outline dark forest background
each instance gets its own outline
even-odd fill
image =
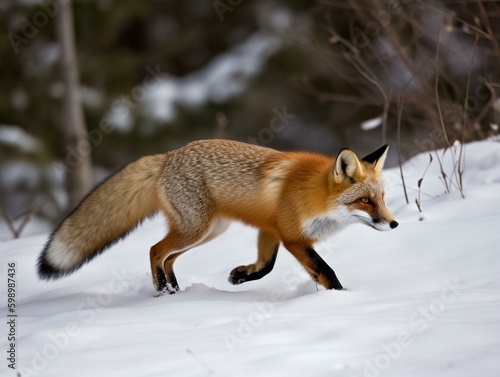
[[[391,144],[390,165],[406,159],[419,152],[497,135],[500,113],[500,1],[454,0],[365,0],[272,1],[268,0],[149,0],[78,0],[0,1],[0,213],[20,221],[30,212],[54,224],[76,203],[67,178],[88,161],[92,176],[76,186],[84,190],[140,155],[163,152],[199,138],[225,137],[285,150],[304,149],[335,155],[340,147],[349,146],[362,155],[386,143]],[[71,5],[78,80],[76,91],[68,85],[68,62],[64,63],[63,39],[70,34],[64,27],[63,4]],[[72,97],[80,100],[86,132],[68,133],[75,125],[68,113]]]

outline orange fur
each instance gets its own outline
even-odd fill
[[[146,217],[160,210],[169,222],[169,231],[166,237],[151,248],[150,255],[153,280],[158,290],[173,292],[179,288],[172,268],[176,258],[191,248],[206,243],[225,231],[231,220],[237,220],[260,229],[257,263],[235,268],[230,275],[230,282],[236,284],[261,278],[272,269],[280,242],[293,254],[317,282],[330,289],[342,289],[333,271],[312,249],[315,242],[353,222],[364,222],[379,230],[396,227],[397,223],[385,206],[380,175],[387,151],[386,146],[360,160],[348,149],[341,150],[336,159],[317,154],[300,152],[282,152],[228,140],[201,140],[162,155],[148,156],[133,162],[92,191],[53,233],[39,259],[39,275],[45,278],[54,278],[71,272],[119,239]]]

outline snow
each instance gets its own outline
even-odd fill
[[[223,53],[215,57],[202,69],[182,78],[178,78],[171,76],[165,77],[159,80],[158,84],[149,89],[148,98],[145,104],[153,116],[162,120],[169,120],[176,116],[175,104],[182,104],[193,107],[198,107],[209,101],[221,103],[236,95],[240,94],[246,87],[247,80],[259,73],[263,64],[280,46],[279,38],[261,32],[257,32],[228,52]]]
[[[264,64],[282,45],[280,38],[270,33],[258,31],[254,33],[245,40],[228,51],[217,55],[201,69],[182,77],[176,77],[160,70],[160,66],[152,67],[148,66],[144,69],[148,72],[142,82],[138,83],[130,92],[115,99],[104,117],[119,133],[129,133],[134,127],[134,110],[145,113],[153,119],[164,123],[173,120],[177,115],[177,106],[181,105],[192,108],[197,108],[211,102],[220,104],[242,93],[247,87],[248,80],[260,73]],[[95,90],[83,87],[82,92],[82,98],[87,106],[95,107],[101,99]],[[154,126],[142,125],[139,131],[143,135],[149,135],[154,132]],[[59,96],[59,89],[56,85],[51,91],[53,96]]]
[[[380,116],[366,120],[361,123],[360,128],[364,131],[368,131],[374,129],[378,127],[383,123],[383,119],[382,116]]]
[[[398,168],[384,171],[387,205],[401,225],[391,232],[380,232],[355,224],[315,248],[332,267],[347,291],[327,291],[316,286],[289,253],[281,247],[273,272],[261,280],[232,287],[227,281],[229,271],[238,265],[252,263],[255,257],[256,230],[235,223],[224,235],[182,256],[175,265],[181,292],[156,298],[149,272],[149,247],[165,235],[165,222],[159,217],[147,222],[138,230],[71,276],[54,282],[39,282],[35,274],[35,263],[48,234],[1,242],[1,271],[6,271],[8,262],[16,262],[17,298],[17,367],[22,376],[209,376],[337,376],[356,377],[395,376],[497,376],[500,369],[500,278],[500,259],[498,255],[500,212],[500,143],[490,140],[466,145],[465,200],[455,188],[445,195],[436,157],[422,183],[422,214],[416,208],[417,184],[429,161],[428,154],[418,155],[404,166],[411,204],[405,203]],[[1,376],[17,376],[7,366],[6,355],[7,321],[4,317],[2,331],[2,359],[0,370]],[[5,278],[0,287],[2,314],[7,310]],[[452,169],[451,155],[449,151],[444,156],[445,169]]]
[[[2,144],[12,146],[17,148],[24,152],[36,152],[40,151],[41,147],[41,142],[37,139],[24,130],[17,126],[9,125],[4,125],[0,124],[0,145]]]

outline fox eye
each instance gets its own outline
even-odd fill
[[[359,199],[362,203],[366,204],[370,204],[371,202],[371,200],[367,197],[363,197]]]

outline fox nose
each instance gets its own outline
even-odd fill
[[[400,224],[396,221],[391,221],[390,224],[389,223],[391,229],[394,229]]]

